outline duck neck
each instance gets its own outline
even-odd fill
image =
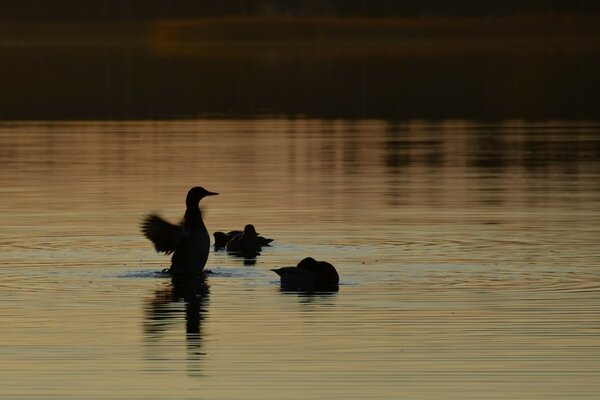
[[[202,216],[200,209],[197,204],[192,206],[188,205],[184,217],[185,230],[197,231],[200,230],[206,230],[206,228],[203,221]]]

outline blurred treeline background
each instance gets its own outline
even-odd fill
[[[0,19],[5,20],[18,19],[25,20],[46,19],[63,20],[102,20],[125,19],[135,20],[173,18],[194,18],[230,15],[292,15],[297,16],[320,15],[346,17],[351,16],[374,16],[378,17],[401,16],[482,16],[487,17],[524,14],[582,14],[600,11],[600,2],[593,0],[403,0],[20,0],[3,2]]]
[[[600,1],[578,0],[240,0],[22,0],[3,3],[0,18],[0,119],[133,119],[196,118],[200,116],[241,117],[381,118],[388,119],[539,119],[600,120]]]

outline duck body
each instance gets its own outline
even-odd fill
[[[203,221],[201,211],[199,207],[199,201],[204,197],[218,194],[199,187],[193,187],[188,193],[186,200],[186,210],[182,224],[177,225],[169,223],[156,214],[150,214],[144,219],[141,229],[143,234],[152,241],[157,252],[163,252],[167,254],[172,254],[171,265],[168,272],[179,275],[188,275],[200,273],[203,269],[207,261],[210,247],[210,238],[206,227]]]
[[[227,232],[225,232],[218,231],[213,233],[214,240],[214,244],[215,248],[219,249],[221,248],[225,248],[227,244],[231,239],[239,234],[243,233],[243,231],[230,231],[226,233]]]
[[[243,231],[234,230],[227,232],[218,231],[213,233],[214,241],[214,245],[216,249],[221,249],[226,247],[228,242],[237,236],[244,233]],[[270,244],[275,239],[267,238],[259,235],[257,236],[260,246],[270,246]]]
[[[243,232],[236,235],[228,241],[225,247],[228,252],[241,253],[257,253],[261,251],[261,244],[257,233],[253,225],[249,224],[245,226],[245,227]]]
[[[311,257],[307,257],[298,263],[297,267],[284,267],[272,270],[280,276],[281,280],[281,288],[288,290],[327,291],[337,291],[339,283],[339,276],[334,266],[328,262],[322,261],[318,261]]]
[[[171,258],[171,265],[169,272],[176,274],[183,274],[187,275],[202,271],[208,259],[210,244],[210,239],[207,231],[192,231],[187,233],[185,240],[181,240]]]

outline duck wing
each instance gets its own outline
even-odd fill
[[[141,230],[145,237],[152,241],[157,252],[163,252],[167,254],[171,254],[176,250],[178,243],[186,237],[186,235],[182,225],[177,225],[169,223],[159,216],[155,214],[149,214],[144,220],[141,226]]]
[[[231,251],[241,251],[242,249],[243,233],[240,233],[229,239],[225,246],[226,250]]]

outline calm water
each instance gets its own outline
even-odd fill
[[[319,398],[342,399],[551,399],[594,399],[600,391],[600,122],[505,122],[484,124],[455,120],[434,123],[369,120],[296,119],[196,120],[161,122],[72,122],[0,123],[0,398],[133,398],[274,399]],[[277,239],[252,265],[221,252],[211,253],[208,266],[214,273],[190,295],[154,273],[168,265],[168,258],[155,253],[138,229],[143,214],[154,209],[173,222],[182,216],[185,192],[195,184],[222,194],[203,201],[209,231],[237,229],[252,222],[263,235]],[[342,284],[338,293],[307,294],[281,292],[271,268],[294,264],[306,256],[328,260],[338,268]]]

